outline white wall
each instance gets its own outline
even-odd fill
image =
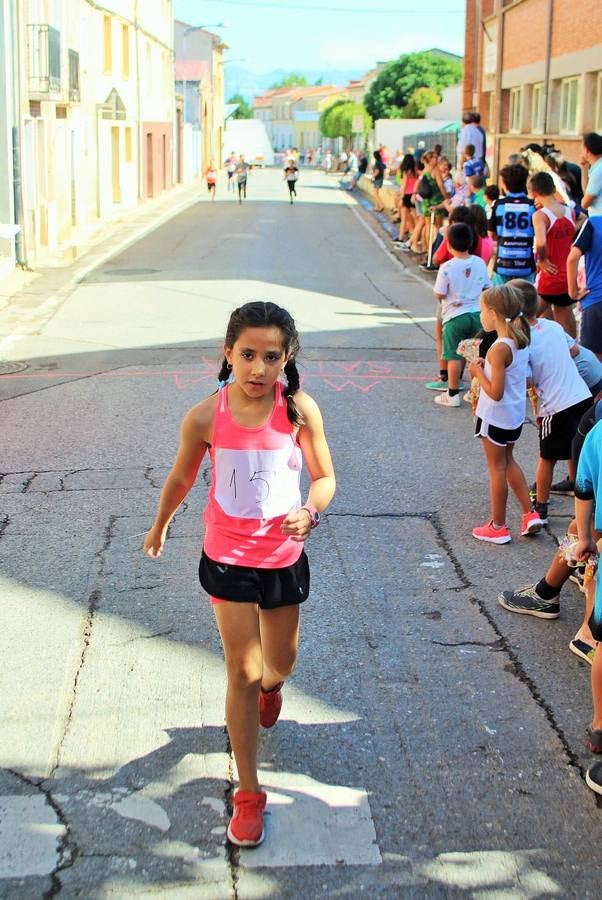
[[[445,88],[442,92],[442,101],[428,108],[426,112],[426,118],[439,120],[443,119],[460,121],[462,112],[462,93],[463,89],[462,84],[458,84]]]

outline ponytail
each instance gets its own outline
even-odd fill
[[[294,394],[300,389],[300,379],[299,374],[294,357],[291,357],[287,362],[284,368],[284,373],[287,380],[287,385],[284,393],[287,403],[287,415],[292,424],[299,425],[303,423],[303,418],[294,401]]]
[[[231,371],[231,366],[228,362],[225,356],[224,356],[220,370],[218,374],[218,389],[225,385],[228,381]]]
[[[522,312],[521,312],[509,322],[509,329],[517,345],[518,349],[523,349],[530,345],[530,326]]]

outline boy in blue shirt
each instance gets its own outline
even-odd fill
[[[602,531],[602,424],[598,420],[585,439],[581,452],[577,471],[575,489],[575,504],[578,538],[578,542],[575,549],[575,558],[583,562],[598,552],[601,540],[597,546],[592,533],[592,512],[594,516],[594,527],[598,532]],[[599,644],[592,663],[591,681],[593,705],[593,717],[589,732],[589,747],[595,752],[602,752],[602,654]],[[596,578],[594,608],[589,622],[592,635],[596,641],[602,641],[602,582],[598,574]],[[586,772],[586,782],[590,788],[598,794],[602,794],[602,762],[596,762]]]
[[[568,292],[571,299],[580,301],[581,309],[581,322],[580,343],[593,352],[602,360],[602,216],[596,215],[589,218],[579,230],[567,259],[567,270]],[[579,260],[583,254],[585,261],[586,288],[579,289],[577,276]]]
[[[533,250],[534,228],[532,220],[535,209],[534,201],[526,193],[528,170],[520,164],[506,165],[499,173],[507,193],[494,202],[488,225],[489,234],[497,243],[497,249],[492,282],[494,286],[499,286],[514,278],[522,278],[534,283],[536,267]]]

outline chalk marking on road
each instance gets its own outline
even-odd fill
[[[324,784],[309,777],[296,773],[260,771],[261,785],[267,789],[266,827],[267,841],[258,848],[240,853],[240,865],[246,868],[270,868],[333,865],[381,865],[382,861],[366,790],[345,786]]]

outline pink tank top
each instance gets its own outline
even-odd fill
[[[235,421],[228,408],[228,386],[220,390],[214,420],[213,443],[209,450],[212,467],[212,481],[204,517],[205,523],[204,551],[211,560],[227,564],[263,568],[283,568],[297,562],[304,545],[281,533],[280,525],[290,510],[301,506],[300,481],[302,454],[288,416],[283,384],[276,382],[273,412],[266,424],[256,428],[244,427]]]

